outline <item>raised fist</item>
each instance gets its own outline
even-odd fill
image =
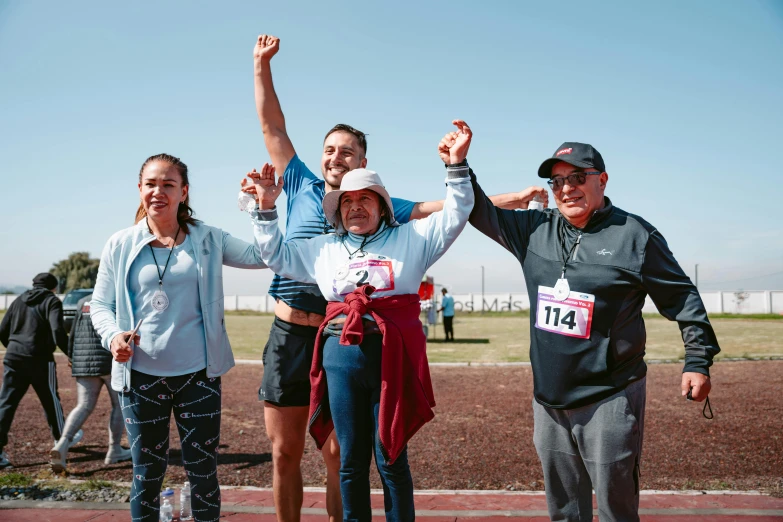
[[[260,35],[254,48],[254,60],[256,64],[263,62],[269,62],[274,55],[278,52],[279,48],[280,39],[270,35]]]
[[[447,164],[454,164],[462,162],[467,156],[472,136],[472,132],[464,120],[453,120],[453,124],[457,127],[457,131],[447,133],[438,145],[438,152],[443,162]]]
[[[243,191],[249,194],[254,194],[259,205],[262,210],[268,210],[274,208],[276,200],[279,196],[283,187],[283,177],[281,176],[275,182],[275,167],[265,162],[260,173],[255,170],[247,174],[247,178],[253,183],[248,183],[248,179],[243,179],[241,184]]]

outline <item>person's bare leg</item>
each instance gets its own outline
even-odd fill
[[[327,470],[326,497],[327,512],[329,517],[330,522],[338,522],[343,519],[341,491],[340,486],[340,448],[333,429],[322,449],[322,454]]]
[[[272,445],[273,469],[273,492],[278,522],[298,522],[300,518],[303,499],[303,485],[300,465],[303,454],[307,429],[309,407],[281,407],[265,402],[264,412],[266,429]]]

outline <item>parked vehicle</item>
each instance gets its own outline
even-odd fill
[[[63,309],[64,325],[68,333],[70,333],[71,327],[77,311],[78,302],[84,297],[93,293],[93,288],[87,289],[78,289],[72,290],[66,294],[63,300]]]

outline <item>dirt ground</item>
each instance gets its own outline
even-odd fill
[[[680,397],[679,385],[681,369],[680,365],[651,365],[649,369],[645,436],[642,466],[642,487],[646,489],[759,489],[779,492],[783,486],[783,433],[781,419],[783,412],[783,361],[719,362],[712,369],[713,390],[710,397],[715,415],[714,421],[702,418],[701,404],[689,403]],[[415,436],[408,448],[416,489],[499,489],[542,490],[542,473],[532,442],[532,375],[529,367],[437,367],[432,369],[437,404],[436,417]],[[223,380],[224,400],[219,471],[220,483],[227,485],[271,486],[271,449],[264,430],[262,404],[256,399],[263,368],[259,365],[236,366]],[[48,453],[53,443],[40,405],[31,388],[18,409],[6,449],[17,471],[41,476],[48,475]],[[102,460],[106,451],[109,402],[105,394],[84,427],[84,440],[69,453],[68,470],[70,478],[130,481],[132,468],[129,462],[106,466]],[[301,472],[306,486],[323,486],[326,473],[318,452],[309,436]],[[75,383],[66,364],[58,364],[59,387],[65,413],[70,412],[76,401]],[[171,461],[167,475],[169,483],[177,484],[185,481],[177,437],[172,429]],[[372,473],[374,487],[380,486],[376,471]]]

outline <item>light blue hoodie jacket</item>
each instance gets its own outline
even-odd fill
[[[222,266],[226,265],[238,268],[255,269],[266,268],[257,246],[233,237],[217,228],[198,223],[189,227],[190,238],[194,248],[194,256],[199,276],[198,285],[207,349],[207,375],[212,378],[222,375],[235,365],[224,322],[224,300]],[[131,265],[143,247],[156,239],[149,231],[146,221],[142,220],[134,226],[115,233],[104,247],[91,303],[91,316],[94,328],[101,337],[103,347],[110,351],[111,340],[120,333],[132,330],[139,318],[135,317],[130,300],[128,274]],[[128,391],[130,387],[130,361],[123,363],[112,361],[112,388],[117,391]]]

